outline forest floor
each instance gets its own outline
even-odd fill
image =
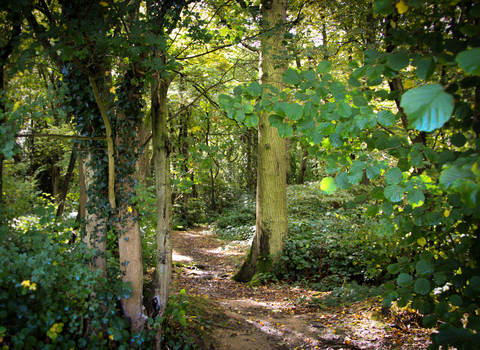
[[[173,258],[174,262],[173,285],[174,292],[185,288],[190,304],[190,309],[187,314],[188,327],[202,349],[230,350],[311,349],[425,349],[429,343],[429,331],[420,327],[416,323],[381,315],[381,303],[378,297],[330,308],[317,304],[311,303],[312,298],[321,298],[323,293],[284,284],[270,284],[254,287],[232,281],[230,278],[243,261],[248,247],[246,243],[219,240],[207,229],[198,228],[193,230],[182,232],[174,232],[174,247]]]

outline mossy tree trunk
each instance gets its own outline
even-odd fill
[[[270,126],[268,119],[269,113],[262,113],[259,118],[258,139],[257,199],[256,233],[247,259],[241,269],[234,277],[235,281],[246,282],[251,281],[257,274],[270,272],[272,267],[279,261],[287,233],[286,188],[286,168],[285,141],[280,137],[276,128]],[[273,86],[281,90],[283,88],[282,77],[284,70],[281,60],[285,50],[282,45],[286,12],[286,0],[263,0],[262,5],[262,26],[263,34],[261,38],[260,79],[262,84]]]

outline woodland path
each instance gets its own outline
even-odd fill
[[[349,304],[342,307],[320,309],[317,305],[308,304],[308,300],[313,296],[319,297],[319,293],[297,287],[293,287],[282,284],[271,284],[254,287],[232,281],[229,277],[238,269],[249,246],[243,243],[219,240],[206,229],[199,228],[183,232],[174,232],[174,259],[173,290],[185,289],[194,310],[197,306],[198,318],[190,317],[189,322],[192,330],[197,336],[202,348],[222,350],[319,349],[425,349],[428,345],[428,331],[416,327],[401,325],[402,329],[397,326],[387,326],[391,320],[383,319],[379,311],[381,306],[379,300],[375,299]]]

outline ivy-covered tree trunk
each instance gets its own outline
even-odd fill
[[[270,126],[268,113],[261,113],[259,120],[258,139],[257,204],[256,233],[247,259],[238,273],[234,277],[235,281],[248,282],[258,273],[270,272],[272,266],[279,261],[284,245],[287,232],[285,142],[279,135],[277,129]],[[284,70],[280,61],[284,51],[282,43],[284,30],[282,25],[285,21],[286,11],[286,0],[263,0],[262,5],[262,24],[263,34],[261,40],[260,77],[263,85],[271,85],[282,90],[282,74]]]
[[[170,175],[170,162],[169,158],[170,148],[167,125],[167,118],[168,116],[166,102],[168,89],[170,82],[161,78],[156,85],[152,88],[152,105],[151,114],[152,118],[153,150],[155,177],[155,184],[157,203],[156,221],[157,225],[156,229],[157,247],[155,277],[156,283],[153,300],[153,304],[156,309],[156,316],[163,316],[167,305],[172,271],[172,209]],[[156,333],[155,349],[160,349],[163,330],[161,326]]]
[[[99,213],[98,210],[94,204],[97,197],[95,187],[95,169],[91,164],[91,156],[88,154],[84,159],[81,165],[82,167],[82,180],[85,182],[81,186],[87,189],[87,200],[89,204],[86,210],[86,216],[85,235],[82,240],[87,244],[88,248],[97,250],[95,258],[90,266],[93,271],[100,270],[102,271],[102,276],[106,278],[107,274],[106,247],[106,239],[107,223],[108,217],[103,213]]]
[[[138,211],[133,202],[136,194],[135,190],[136,174],[138,158],[138,127],[141,121],[141,103],[139,99],[139,91],[142,87],[140,82],[133,83],[135,75],[129,68],[125,73],[121,84],[120,101],[117,105],[116,118],[116,153],[115,196],[117,201],[116,224],[119,246],[120,269],[123,283],[131,285],[131,297],[121,299],[122,310],[125,316],[130,321],[131,331],[135,333],[143,330],[146,318],[143,314],[143,276],[142,241]]]

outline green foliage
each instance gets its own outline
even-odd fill
[[[73,246],[66,245],[75,229],[71,222],[55,222],[54,207],[45,208],[39,207],[37,211],[38,215],[16,219],[0,227],[0,237],[4,243],[0,249],[0,322],[3,326],[3,335],[2,344],[17,348],[68,349],[74,348],[85,349],[106,349],[115,346],[129,347],[133,344],[141,345],[136,338],[132,339],[128,331],[129,323],[117,314],[117,302],[120,298],[129,296],[130,289],[121,283],[111,287],[99,276],[99,272],[90,270],[88,262],[94,256],[94,252],[89,252],[82,243]],[[92,298],[94,292],[96,297]]]
[[[177,294],[171,295],[163,317],[158,316],[154,319],[149,317],[148,322],[152,329],[156,330],[161,324],[163,328],[163,333],[162,342],[167,345],[169,349],[181,349],[185,350],[190,349],[196,349],[197,347],[189,333],[187,327],[187,313],[190,303],[184,289],[183,289]],[[150,336],[154,337],[154,331],[150,331]]]
[[[382,235],[376,222],[367,215],[367,210],[359,206],[347,208],[347,203],[355,203],[355,191],[341,192],[331,195],[326,195],[322,190],[322,183],[315,182],[304,185],[289,186],[288,193],[289,233],[280,265],[278,269],[277,278],[284,278],[292,280],[307,280],[316,288],[323,290],[328,290],[345,282],[356,281],[360,283],[381,283],[386,267],[400,251],[394,237]]]
[[[336,307],[341,306],[345,307],[355,302],[362,301],[374,297],[378,297],[384,292],[384,288],[380,287],[371,286],[365,285],[360,285],[354,281],[350,283],[345,283],[341,286],[334,287],[329,293],[323,296],[319,297],[312,298],[312,302],[316,304],[324,305],[328,307]]]
[[[246,240],[252,238],[255,232],[255,216],[256,218],[255,200],[251,195],[245,194],[237,197],[236,201],[233,202],[230,207],[226,208],[224,212],[219,216],[215,222],[215,231],[219,236],[220,238],[230,240]]]

